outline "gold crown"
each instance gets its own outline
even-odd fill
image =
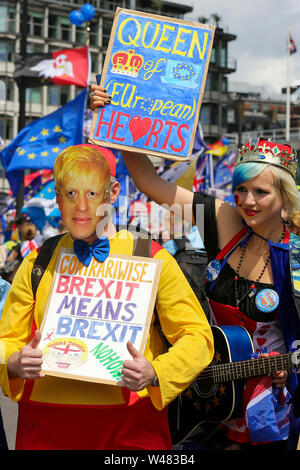
[[[236,166],[243,163],[252,162],[256,162],[267,163],[278,166],[286,170],[296,179],[297,167],[297,154],[294,149],[287,145],[276,144],[262,139],[260,139],[254,143],[251,141],[240,148],[236,161]]]
[[[113,66],[111,72],[114,73],[136,77],[143,64],[143,57],[135,53],[135,50],[128,50],[128,52],[124,51],[120,51],[113,54],[112,59]]]

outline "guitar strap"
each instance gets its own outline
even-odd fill
[[[289,263],[291,280],[293,297],[294,304],[296,308],[300,320],[300,237],[293,233],[289,232]],[[245,226],[241,231],[237,233],[235,237],[227,243],[225,247],[219,252],[216,258],[220,261],[232,250],[247,231]]]
[[[300,318],[300,237],[290,232],[289,237],[289,260],[291,279],[292,288],[293,292],[294,302],[299,318]]]

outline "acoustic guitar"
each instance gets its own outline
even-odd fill
[[[169,406],[169,419],[173,444],[179,444],[189,437],[204,423],[214,423],[219,424],[228,420],[243,416],[242,403],[243,389],[247,378],[266,375],[276,371],[285,370],[289,371],[299,364],[300,351],[268,357],[250,358],[254,350],[252,341],[248,332],[242,326],[212,326],[214,341],[215,352],[213,361],[183,393],[173,402]]]

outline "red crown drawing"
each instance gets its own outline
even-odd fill
[[[113,73],[136,77],[143,64],[143,57],[140,55],[135,53],[135,50],[128,50],[128,52],[124,51],[120,51],[113,54],[112,59],[113,66],[111,72]]]

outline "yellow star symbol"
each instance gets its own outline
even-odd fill
[[[50,194],[52,192],[52,188],[48,188],[47,192],[48,191]]]
[[[38,138],[34,136],[32,137],[31,137],[29,141],[32,142],[36,141],[37,139]]]
[[[60,150],[60,148],[58,147],[56,147],[51,150],[55,153],[58,153]]]
[[[41,193],[40,196],[43,197],[44,197],[44,193]]]
[[[220,402],[219,398],[215,397],[214,396],[213,403],[215,407],[216,407],[220,405]]]
[[[30,159],[34,159],[36,155],[33,153],[32,153],[28,155],[29,160]]]
[[[211,410],[211,407],[210,403],[206,402],[205,405],[205,411],[208,412]]]
[[[42,153],[41,151],[41,156],[47,157],[48,156],[48,152],[47,151],[43,151]]]
[[[221,360],[221,354],[220,353],[216,351],[215,354],[215,360],[218,362],[222,361]]]
[[[25,154],[27,152],[23,149],[20,149],[18,153],[20,154],[18,155],[22,155],[21,156]]]
[[[66,142],[66,138],[63,136],[62,135],[59,139],[60,144],[61,143],[65,143]]]
[[[42,135],[44,136],[48,136],[49,134],[49,130],[47,129],[43,129],[41,132]]]
[[[54,129],[54,132],[62,132],[62,130],[60,126],[56,125]]]

